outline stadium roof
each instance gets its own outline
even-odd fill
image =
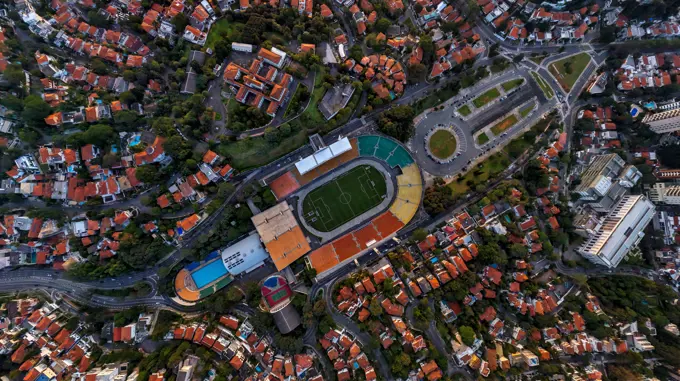
[[[330,145],[329,147],[332,152],[334,156],[337,156],[352,149],[351,143],[350,142],[348,138],[344,138]]]
[[[233,275],[237,275],[243,272],[248,271],[255,267],[260,265],[268,256],[257,235],[253,234],[229,247],[226,248],[221,251],[221,257],[228,271]]]
[[[313,169],[339,155],[352,149],[351,143],[350,143],[348,138],[344,138],[332,144],[328,147],[321,149],[315,153],[298,161],[295,165],[301,176]]]
[[[251,220],[255,226],[257,231],[269,254],[278,270],[282,270],[296,260],[301,257],[311,249],[304,234],[298,224],[289,205],[285,202],[283,202],[257,215],[253,216]]]

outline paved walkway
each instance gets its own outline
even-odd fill
[[[320,238],[322,244],[337,237],[344,232],[350,230],[388,208],[395,197],[396,179],[379,161],[372,159],[363,157],[354,160],[338,169],[331,172],[320,180],[315,180],[312,186],[306,186],[295,194],[297,201],[296,205],[299,219],[306,230],[312,234]],[[386,185],[386,195],[380,204],[363,213],[329,232],[322,232],[309,225],[303,215],[303,202],[307,195],[314,190],[326,184],[344,174],[352,169],[364,165],[368,165],[375,168],[385,177]]]

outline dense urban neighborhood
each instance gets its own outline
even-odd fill
[[[680,3],[667,1],[407,0],[7,0],[0,2],[0,381],[371,381],[502,380],[680,381]]]

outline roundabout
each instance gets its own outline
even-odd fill
[[[456,132],[452,127],[436,126],[426,135],[426,147],[429,155],[435,160],[441,163],[446,163],[453,159],[457,151],[457,145]]]

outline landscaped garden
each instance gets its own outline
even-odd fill
[[[476,141],[478,145],[482,145],[488,142],[489,140],[489,138],[487,134],[483,132],[476,137]]]
[[[206,40],[205,47],[209,48],[214,50],[217,43],[220,42],[224,42],[224,37],[231,37],[238,31],[242,30],[244,24],[239,22],[233,21],[229,21],[223,18],[212,24]]]
[[[535,107],[534,103],[530,104],[521,109],[520,109],[519,113],[521,118],[523,118],[530,114]]]
[[[496,136],[500,135],[504,131],[510,127],[517,123],[518,119],[517,119],[516,115],[512,114],[507,117],[492,127],[491,128],[492,133]]]
[[[550,73],[557,79],[561,86],[565,91],[569,92],[589,63],[591,58],[587,53],[581,53],[575,56],[571,56],[556,62],[549,66]]]
[[[532,71],[531,73],[535,81],[536,81],[546,97],[546,98],[551,99],[554,97],[554,92],[552,89],[545,81],[540,75],[535,72]]]
[[[459,197],[468,193],[478,185],[483,185],[490,178],[494,177],[505,170],[510,165],[510,161],[502,152],[491,156],[479,165],[474,167],[459,179],[456,179],[447,185],[453,190],[453,197]]]
[[[472,102],[476,108],[480,108],[485,105],[497,98],[500,97],[500,91],[496,88],[494,87],[473,100]]]
[[[442,159],[446,159],[455,153],[456,148],[457,144],[454,134],[449,131],[441,129],[435,132],[430,138],[428,143],[430,152],[437,158]]]
[[[517,87],[518,87],[524,83],[524,79],[523,78],[519,78],[503,83],[502,85],[503,89],[507,92]]]

